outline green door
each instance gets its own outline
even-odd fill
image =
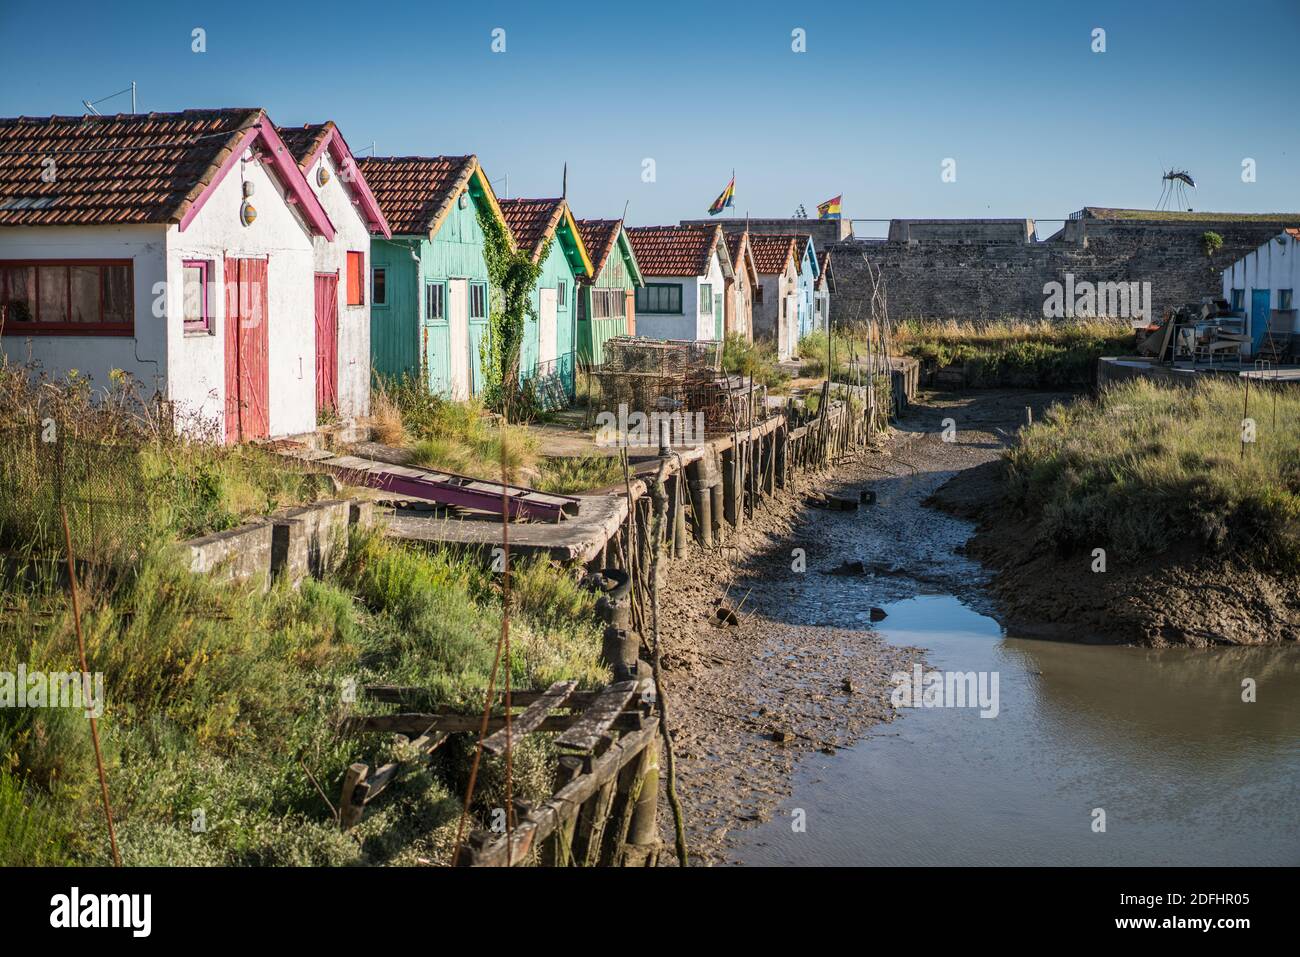
[[[720,341],[724,338],[723,333],[724,323],[723,296],[715,293],[713,306],[714,312],[715,339]]]
[[[448,321],[447,285],[445,281],[425,281],[421,328],[421,356],[430,392],[437,395],[451,396],[450,329]]]

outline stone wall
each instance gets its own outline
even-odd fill
[[[681,225],[721,225],[726,233],[735,232],[748,228],[752,233],[771,234],[806,234],[812,236],[815,248],[820,250],[833,243],[850,238],[852,234],[851,222],[847,220],[822,220],[816,219],[719,217],[710,219],[681,220]]]
[[[976,320],[1007,318],[1043,318],[1046,282],[1065,283],[1068,272],[1076,282],[1150,282],[1153,316],[1160,317],[1165,310],[1221,293],[1221,273],[1236,260],[1281,232],[1284,226],[1300,224],[1299,213],[1291,220],[1188,219],[1084,218],[1070,220],[1064,229],[1045,241],[1008,242],[1010,232],[1020,234],[1028,220],[966,221],[971,228],[962,231],[953,220],[941,229],[936,221],[927,221],[921,241],[913,220],[911,241],[850,239],[830,245],[836,282],[835,322],[849,322],[866,311],[871,292],[864,257],[880,270],[892,318],[950,318]],[[1206,257],[1201,238],[1206,231],[1218,232],[1225,244],[1211,259]]]

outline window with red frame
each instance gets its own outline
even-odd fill
[[[86,260],[82,261],[0,261],[0,330],[7,334],[131,334],[134,325],[133,274],[131,261]]]
[[[211,262],[204,260],[184,260],[183,265],[183,299],[184,331],[188,333],[212,333],[211,317],[209,279],[211,275]]]
[[[364,252],[350,251],[347,254],[347,274],[346,279],[347,287],[347,305],[351,306],[362,305],[365,301],[363,296],[365,271]]]

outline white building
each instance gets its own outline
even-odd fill
[[[1294,339],[1300,339],[1300,325],[1293,293],[1300,284],[1300,229],[1290,228],[1240,259],[1222,273],[1223,297],[1235,311],[1246,316],[1245,332],[1251,337],[1251,354],[1262,351],[1275,353],[1277,347],[1285,345],[1294,350]],[[1273,348],[1269,348],[1268,339],[1271,333],[1274,338]]]
[[[346,421],[368,416],[371,385],[371,303],[375,291],[369,287],[371,234],[391,238],[391,232],[378,203],[334,122],[278,129],[281,136],[337,231],[333,241],[319,234],[313,235],[316,403],[318,414],[334,413]]]
[[[227,441],[312,432],[316,427],[316,239],[334,243],[337,227],[264,111],[227,108],[167,114],[0,119],[0,151],[31,160],[0,166],[0,346],[9,359],[58,377],[74,369],[105,389],[116,369],[134,378],[143,397],[167,403],[179,428]],[[363,289],[366,261],[353,259]],[[359,249],[368,260],[368,242]]]
[[[797,354],[799,332],[798,309],[799,282],[800,276],[797,242],[795,236],[754,233],[749,237],[758,277],[753,306],[753,324],[755,337],[764,337],[775,341],[778,359],[785,362]]]
[[[635,310],[637,335],[650,338],[686,340],[722,340],[724,328],[724,297],[727,282],[734,274],[721,226],[651,226],[626,229],[645,285],[637,289]]]

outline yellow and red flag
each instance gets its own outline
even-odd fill
[[[842,194],[841,194],[818,205],[819,219],[827,220],[825,219],[837,220],[841,218],[841,204]]]

